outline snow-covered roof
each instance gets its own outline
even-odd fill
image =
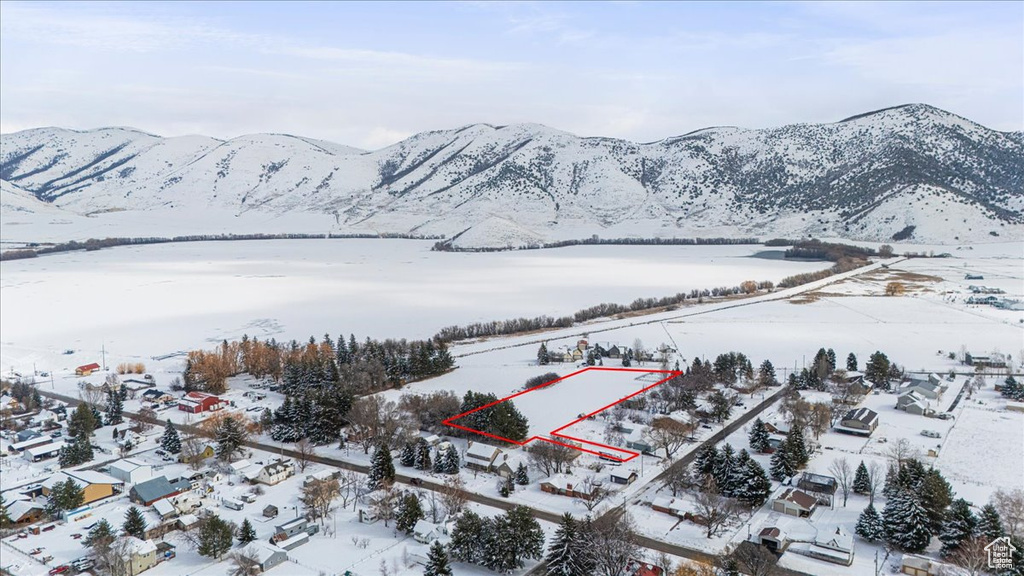
[[[193,514],[184,514],[179,517],[178,520],[181,524],[187,527],[196,524],[199,520],[197,516]]]
[[[250,543],[245,549],[246,553],[256,558],[259,564],[262,564],[269,560],[274,554],[281,553],[285,553],[285,551],[279,547],[262,541],[256,541]]]
[[[43,506],[27,500],[17,500],[6,505],[8,514],[11,519],[16,522],[23,516],[34,509],[42,510]]]
[[[413,529],[413,533],[419,535],[427,535],[438,531],[443,527],[441,526],[422,519],[417,521]]]
[[[42,482],[42,486],[48,489],[52,488],[55,484],[66,481],[69,477],[83,487],[94,484],[123,484],[123,482],[105,474],[99,472],[88,470],[64,470],[53,475]]]
[[[163,499],[159,500],[152,505],[153,508],[161,517],[168,516],[175,513],[176,509],[169,499]]]
[[[489,445],[479,442],[474,442],[467,448],[466,455],[467,458],[471,457],[475,459],[491,462],[496,455],[501,452],[501,449],[495,446]]]
[[[235,472],[238,472],[252,465],[248,459],[243,459],[230,464],[231,469]]]
[[[836,526],[821,530],[815,540],[815,544],[819,546],[847,553],[853,550],[853,537],[844,529],[840,526]]]
[[[27,448],[23,451],[31,456],[42,455],[52,453],[59,450],[65,446],[65,442],[60,441],[48,443]]]
[[[541,481],[541,484],[549,484],[559,489],[568,490],[571,484],[573,490],[583,487],[585,479],[573,475],[569,475],[564,473],[560,473],[549,477]],[[596,487],[600,485],[600,480],[595,478],[591,482],[591,487]]]
[[[133,459],[121,459],[110,464],[109,469],[113,471],[114,470],[128,474],[137,469],[143,467],[147,467],[152,465]]]
[[[155,543],[150,540],[142,540],[132,536],[126,536],[129,551],[134,555],[138,555],[141,556],[156,552],[157,548]]]

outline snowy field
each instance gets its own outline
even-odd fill
[[[431,242],[396,240],[276,240],[270,241],[190,243],[118,248],[49,256],[0,264],[0,344],[5,368],[30,369],[33,363],[72,366],[94,361],[102,346],[117,358],[139,359],[202,347],[247,334],[253,337],[304,340],[311,335],[354,333],[358,336],[421,338],[431,336],[444,326],[544,314],[562,316],[602,302],[628,303],[640,296],[664,296],[692,289],[736,285],[747,279],[777,281],[786,276],[825,268],[827,263],[788,262],[749,257],[763,246],[596,246],[483,254],[430,252]],[[66,348],[82,351],[72,357],[58,357]]]

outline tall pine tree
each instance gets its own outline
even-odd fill
[[[106,425],[116,425],[123,423],[123,399],[119,393],[112,388],[108,388],[107,397],[106,420],[105,418]]]
[[[916,553],[923,551],[928,545],[931,537],[927,512],[910,491],[900,490],[891,498],[887,502],[883,512],[883,519],[886,535],[889,543],[899,549],[907,552]]]
[[[427,563],[425,567],[424,576],[454,576],[450,566],[448,554],[444,547],[439,541],[435,540],[432,544],[428,552]]]
[[[161,440],[161,448],[171,454],[178,454],[181,450],[181,445],[180,438],[172,422],[168,419],[165,425],[165,430]]]
[[[586,535],[582,533],[581,528],[571,514],[565,513],[550,545],[545,560],[547,564],[547,575],[552,576],[591,576],[593,569],[591,561],[591,552],[586,541]]]
[[[396,529],[407,534],[411,533],[416,523],[424,518],[424,513],[419,499],[415,493],[408,493],[401,500],[396,518]]]
[[[136,506],[131,506],[125,514],[125,520],[122,526],[123,531],[127,534],[135,537],[141,540],[145,540],[146,522],[142,513]]]
[[[255,530],[248,518],[245,518],[238,532],[238,542],[243,545],[255,541],[257,537]]]
[[[885,527],[881,517],[876,510],[873,505],[869,503],[859,517],[855,529],[855,533],[870,542],[880,541],[885,539]]]
[[[938,537],[942,544],[940,553],[944,558],[948,558],[956,552],[963,542],[973,537],[977,527],[978,521],[970,508],[970,503],[963,499],[955,499],[946,512]]]
[[[982,507],[978,520],[977,533],[988,541],[991,541],[1005,535],[1000,516],[993,504],[989,503]]]
[[[751,449],[759,453],[767,452],[770,448],[769,437],[769,433],[765,424],[760,418],[756,418],[749,435],[749,442]]]
[[[385,482],[393,482],[395,478],[395,470],[390,450],[385,443],[381,443],[375,451],[371,459],[370,468],[367,479],[368,486],[370,490],[376,490],[382,487]]]
[[[852,486],[852,491],[857,494],[864,495],[869,495],[871,488],[870,475],[864,462],[862,459],[856,470]]]

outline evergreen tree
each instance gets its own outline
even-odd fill
[[[69,478],[66,480],[55,484],[51,489],[46,507],[47,513],[52,516],[58,516],[64,511],[73,510],[82,506],[84,502],[84,491],[73,479]]]
[[[756,418],[749,435],[749,443],[751,448],[759,453],[767,452],[770,448],[769,437],[770,435],[764,422],[760,418]]]
[[[98,408],[94,405],[90,405],[89,408],[92,413],[93,419],[95,426],[94,431],[100,428],[104,425],[103,422],[103,418]]]
[[[142,513],[137,507],[131,506],[125,514],[125,520],[122,526],[122,530],[127,534],[135,537],[141,540],[145,540],[146,522]]]
[[[540,559],[543,553],[544,535],[539,523],[533,516],[529,508],[517,506],[494,520],[489,549],[493,552],[498,552],[497,557],[493,556],[483,565],[500,572],[507,572],[520,568],[526,559]]]
[[[786,450],[787,444],[784,442],[771,456],[769,471],[772,479],[779,481],[793,476],[796,471]]]
[[[786,454],[795,470],[803,468],[807,464],[809,457],[803,435],[802,429],[795,425],[785,441],[786,447]]]
[[[454,576],[449,563],[448,555],[444,548],[439,541],[435,540],[432,544],[428,552],[427,563],[425,567],[424,576]]]
[[[837,357],[835,351],[831,348],[829,348],[826,353],[827,362],[829,375],[836,371],[837,365]]]
[[[455,560],[475,564],[479,564],[483,559],[483,544],[481,536],[484,534],[485,522],[481,517],[471,511],[465,511],[458,517],[452,530],[449,551],[451,558]]]
[[[97,423],[90,405],[83,403],[78,405],[69,419],[68,426],[68,432],[70,436],[74,438],[83,437],[89,437],[97,427]]]
[[[115,537],[113,528],[106,519],[101,519],[88,533],[84,541],[84,545],[95,550],[101,550],[107,548],[114,541]]]
[[[571,514],[565,513],[562,517],[560,524],[548,549],[546,559],[548,576],[589,576],[593,573],[590,558],[591,554],[587,547],[586,539],[578,524]]]
[[[233,544],[233,530],[230,524],[216,515],[211,515],[202,521],[199,529],[197,550],[200,555],[212,558],[219,559],[230,550]]]
[[[416,468],[422,470],[429,470],[432,466],[432,462],[430,453],[432,448],[424,441],[417,444],[417,452],[415,460]]]
[[[860,515],[855,528],[855,533],[869,542],[873,542],[885,539],[885,527],[881,517],[873,506],[873,504],[869,504]]]
[[[856,355],[852,352],[847,356],[846,363],[846,368],[848,372],[854,372],[858,371],[858,361]]]
[[[255,541],[257,537],[255,530],[247,517],[239,528],[238,535],[239,544],[243,545]]]
[[[550,363],[550,359],[546,343],[541,343],[540,347],[537,354],[537,360],[539,365],[547,365]]]
[[[870,476],[867,467],[862,459],[856,470],[852,488],[853,492],[857,494],[866,495],[870,494],[871,487]]]
[[[443,460],[442,471],[447,474],[457,474],[460,466],[460,459],[457,451],[452,447],[450,447],[444,451]]]
[[[499,490],[499,494],[503,497],[509,497],[514,491],[515,484],[511,475],[504,478],[500,481]]]
[[[172,422],[168,419],[165,424],[165,430],[161,440],[161,446],[163,450],[171,454],[178,454],[181,450],[181,445],[180,438]]]
[[[993,504],[989,503],[982,507],[978,520],[977,529],[977,534],[989,541],[994,540],[1005,535],[1000,516]]]
[[[376,490],[382,487],[385,482],[393,482],[395,478],[395,470],[390,450],[385,443],[381,443],[375,451],[371,459],[370,468],[368,475],[368,487],[372,490]]]
[[[410,442],[406,442],[403,447],[400,453],[399,461],[402,466],[411,467],[415,465],[416,455],[414,448]]]
[[[424,513],[419,498],[414,494],[408,493],[401,500],[396,518],[396,529],[406,533],[411,533],[416,523],[424,518]]]
[[[889,382],[890,362],[886,355],[880,351],[876,351],[871,356],[865,367],[865,378],[881,388],[887,390],[890,388]]]
[[[119,393],[108,387],[107,399],[106,418],[106,425],[116,425],[123,423],[123,399]]]
[[[769,387],[777,385],[777,375],[774,367],[770,360],[765,359],[759,367],[758,376],[758,384],[762,387]]]
[[[951,504],[953,500],[953,489],[937,469],[931,468],[925,472],[920,484],[920,488],[917,493],[918,498],[928,515],[929,521],[929,531],[934,534],[940,531],[945,515],[945,511]]]
[[[919,553],[927,547],[931,538],[928,516],[926,511],[913,494],[905,490],[900,490],[891,498],[887,502],[882,514],[887,538],[890,544],[903,551],[914,553]]]
[[[883,496],[887,499],[891,498],[899,491],[900,487],[897,480],[899,473],[895,464],[889,464],[883,486],[882,491]]]
[[[771,492],[772,486],[767,474],[762,466],[755,460],[748,458],[745,464],[746,471],[745,478],[745,483],[739,486],[735,490],[735,496],[742,502],[753,508],[761,506],[768,498]]]
[[[727,443],[723,447],[718,453],[718,457],[715,462],[712,474],[719,489],[725,494],[731,493],[730,479],[735,463],[735,454],[731,445]]]
[[[231,461],[235,453],[239,452],[245,439],[245,433],[240,422],[234,416],[227,416],[221,420],[220,424],[217,428],[216,435],[217,446],[216,451],[218,459],[228,462]]]
[[[963,542],[973,537],[977,527],[978,521],[970,508],[970,503],[960,498],[953,501],[946,513],[938,537],[942,543],[941,554],[944,558],[950,557],[960,546]]]
[[[698,476],[705,477],[713,475],[715,465],[719,458],[717,448],[713,445],[708,444],[696,456],[693,463],[693,469]]]
[[[524,486],[529,484],[529,478],[527,469],[525,465],[521,462],[520,462],[515,472],[515,482],[520,485],[524,485]]]

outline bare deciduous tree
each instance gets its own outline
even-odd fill
[[[677,496],[680,492],[693,486],[693,479],[688,465],[684,465],[680,463],[679,465],[670,465],[664,474],[664,486],[670,489],[673,497]]]
[[[352,407],[346,416],[351,431],[366,454],[370,453],[369,448],[382,442],[392,445],[398,432],[401,428],[403,417],[395,402],[383,400],[380,396],[364,396],[353,403]]]
[[[687,442],[694,430],[689,423],[684,423],[669,417],[660,417],[654,419],[644,435],[654,446],[664,450],[666,459],[671,458],[674,453]]]
[[[304,472],[309,463],[311,457],[315,455],[315,445],[306,438],[302,438],[297,442],[295,444],[294,449],[297,454],[296,459],[299,466],[300,472]]]
[[[880,462],[876,461],[872,461],[868,467],[870,491],[869,492],[869,502],[873,505],[875,495],[884,484],[886,471]]]
[[[372,499],[371,506],[377,518],[384,520],[386,528],[389,523],[395,516],[400,498],[400,492],[392,482],[384,482],[382,488],[376,491]]]
[[[632,518],[627,514],[606,514],[593,521],[590,544],[596,571],[601,576],[619,576],[629,559],[638,556],[642,549],[638,542]]]
[[[258,559],[255,554],[248,550],[238,550],[231,553],[229,558],[233,564],[229,572],[229,576],[257,576],[262,573]]]
[[[952,563],[961,568],[970,576],[978,576],[988,573],[988,552],[985,548],[989,543],[983,538],[975,537],[964,540],[949,559]]]
[[[353,471],[347,470],[342,472],[338,480],[339,486],[339,497],[342,503],[342,508],[346,508],[350,500],[354,502],[360,494],[360,486],[365,485],[365,480],[357,473]]]
[[[460,514],[465,507],[468,501],[468,494],[465,489],[465,486],[460,476],[454,476],[444,480],[444,485],[441,491],[441,497],[442,503],[450,515],[454,516]]]
[[[1024,490],[1019,488],[1011,489],[1005,489],[999,488],[992,497],[992,502],[999,514],[1005,530],[1012,536],[1016,536],[1021,534],[1024,527]]]
[[[697,493],[695,500],[695,511],[704,518],[707,539],[715,536],[731,521],[738,515],[739,508],[735,500],[722,496],[714,488]]]
[[[761,545],[757,545],[752,542],[741,542],[732,555],[732,558],[738,563],[742,573],[751,576],[770,576],[776,572],[776,566],[779,559],[765,547]]]
[[[846,506],[848,498],[852,485],[854,471],[849,462],[844,456],[833,461],[829,467],[829,470],[837,480],[838,486],[842,493],[843,497],[843,506]]]
[[[570,447],[564,446],[550,442],[534,442],[528,449],[529,456],[535,467],[544,471],[546,476],[559,473],[573,461],[579,452]]]
[[[198,470],[203,467],[203,453],[208,443],[204,438],[191,434],[183,436],[181,440],[181,451],[179,456],[181,460],[194,470]]]
[[[897,467],[898,469],[902,469],[904,463],[908,460],[917,457],[917,450],[913,448],[908,440],[904,438],[900,438],[895,442],[890,445],[887,455]]]
[[[578,485],[578,490],[574,486],[574,491],[584,494],[589,494],[589,498],[583,497],[577,497],[576,500],[582,504],[588,511],[592,511],[602,502],[606,499],[609,493],[602,483],[593,476],[588,476]]]
[[[832,419],[832,409],[831,404],[820,402],[811,405],[808,424],[816,439],[820,438],[820,434],[828,430],[831,425]]]
[[[315,520],[319,519],[322,526],[326,517],[332,510],[334,501],[340,496],[340,484],[338,480],[333,478],[320,480],[315,479],[305,485],[301,490],[301,495],[299,499],[310,517]]]

